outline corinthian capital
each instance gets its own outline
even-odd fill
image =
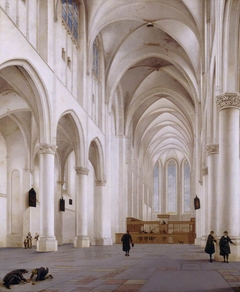
[[[78,167],[75,167],[75,170],[77,174],[84,175],[88,175],[89,171],[89,169],[85,167],[80,167],[82,166]]]
[[[240,109],[240,94],[238,93],[226,93],[228,92],[221,94],[216,97],[216,101],[218,108],[219,111],[223,109],[229,108],[233,108]]]
[[[52,144],[43,143],[39,143],[41,144],[38,144],[40,154],[51,154],[55,155],[55,154],[57,150],[57,146]]]
[[[220,153],[219,152],[219,144],[210,144],[212,145],[207,145],[207,155],[216,154]]]

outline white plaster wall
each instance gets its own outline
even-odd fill
[[[5,247],[6,245],[6,241],[7,223],[7,199],[4,195],[0,194],[0,220],[1,224],[0,233],[0,247]]]
[[[9,217],[10,227],[10,233],[22,235],[23,229],[23,216],[24,200],[25,198],[22,187],[22,170],[25,165],[25,156],[26,150],[23,142],[21,133],[15,124],[16,130],[6,137],[6,142],[8,150],[8,165],[9,187],[9,213],[10,219]],[[10,123],[9,125],[14,125]]]
[[[70,210],[65,208],[65,212],[63,212],[63,242],[66,243],[73,243],[75,236],[75,212],[72,210]]]
[[[88,168],[89,168],[88,181],[88,185],[87,189],[88,191],[86,195],[87,195],[88,199],[88,234],[91,246],[95,244],[96,230],[95,228],[96,224],[95,202],[94,189],[95,182],[94,179],[95,178],[94,174],[94,170],[92,165],[89,161]]]
[[[0,133],[0,193],[5,194],[6,194],[6,184],[7,180],[6,175],[7,174],[6,169],[7,165],[6,156],[7,156],[6,151],[6,145],[3,137]]]
[[[40,205],[41,204],[37,203],[36,207],[29,207],[24,211],[23,216],[23,238],[26,238],[28,232],[31,232],[32,237],[34,238],[36,233],[40,234]],[[35,247],[36,243],[36,240],[33,240],[32,243]]]

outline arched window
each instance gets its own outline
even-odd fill
[[[69,32],[72,34],[76,41],[77,39],[78,41],[78,31],[79,13],[79,2],[76,0],[62,0],[62,18],[64,22],[68,28]]]
[[[177,211],[177,169],[176,164],[174,160],[170,160],[167,167],[167,213],[176,213]]]
[[[183,203],[184,209],[184,213],[189,213],[190,211],[190,167],[188,161],[186,160],[184,164],[184,168],[183,175],[184,173],[183,180],[183,184],[184,190],[183,188],[184,198],[184,205]]]
[[[93,43],[93,58],[92,69],[94,74],[97,79],[99,78],[99,46],[98,39],[96,38]]]
[[[96,37],[93,43],[92,50],[92,95],[91,112],[91,116],[94,122],[101,127],[102,109],[101,88],[100,59],[100,45],[98,37]]]
[[[153,211],[155,212],[159,212],[159,164],[157,161],[156,163],[153,170],[153,180],[154,185],[153,186]]]

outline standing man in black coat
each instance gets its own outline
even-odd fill
[[[216,253],[215,252],[215,249],[214,242],[216,242],[215,238],[214,237],[214,231],[211,231],[209,235],[208,236],[208,237],[205,248],[205,251],[208,255],[209,253],[210,258],[210,262],[213,262],[212,258],[212,254]]]
[[[127,233],[124,234],[121,239],[122,243],[122,249],[125,253],[125,256],[129,256],[129,252],[131,248],[131,244],[134,242],[132,242],[132,238],[128,230]]]
[[[234,246],[234,244],[228,235],[228,232],[226,231],[224,231],[224,235],[221,238],[219,243],[220,249],[220,255],[223,256],[224,260],[224,262],[228,263],[228,259],[229,255],[231,252],[229,243],[233,244]]]

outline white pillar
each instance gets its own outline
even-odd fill
[[[234,239],[238,246],[231,248],[232,253],[231,254],[230,260],[240,260],[240,254],[239,246],[240,242],[240,232],[239,225],[240,219],[239,206],[240,202],[239,191],[239,119],[240,97],[239,93],[224,93],[224,94],[217,96],[217,101],[219,113],[219,176],[218,180],[219,184],[219,196],[217,202],[217,219],[218,221],[217,232],[220,237],[226,229],[232,239]]]
[[[57,221],[56,227],[55,226],[57,240],[58,241],[58,245],[62,245],[64,244],[63,239],[63,228],[64,216],[64,212],[60,211],[59,204],[58,207],[59,212],[55,217]],[[57,181],[58,185],[57,186],[57,194],[59,194],[58,198],[62,198],[63,190],[63,186],[65,182],[64,180],[60,180],[62,181]],[[57,227],[57,230],[56,228]]]
[[[119,207],[118,212],[119,224],[119,228],[118,232],[125,232],[126,228],[127,207],[127,180],[126,173],[128,173],[126,161],[127,145],[129,140],[128,137],[124,136],[120,136],[119,139],[119,173],[118,171],[119,179],[119,187],[120,185],[118,192]]]
[[[201,169],[202,173],[202,185],[203,185],[202,189],[202,193],[201,208],[196,212],[200,211],[201,215],[202,224],[201,229],[201,235],[202,233],[201,240],[201,246],[204,247],[205,247],[206,240],[208,233],[209,235],[208,226],[209,219],[208,212],[209,197],[208,190],[208,167],[205,166],[205,164],[204,162]]]
[[[87,208],[88,210],[87,199],[87,177],[89,172],[89,168],[79,167],[75,167],[76,172],[77,174],[76,185],[77,189],[76,204],[76,233],[75,231],[76,236],[74,240],[74,247],[89,247],[90,243],[88,235],[88,220],[87,215],[88,217]]]
[[[54,188],[54,157],[56,150],[56,146],[47,144],[39,144],[40,166],[40,184],[39,188],[40,208],[40,236],[37,242],[37,251],[43,252],[44,251],[57,251],[58,246],[54,231],[54,193],[55,195]]]
[[[217,183],[219,179],[218,170],[219,145],[217,144],[210,144],[212,145],[207,145],[207,149],[208,173],[208,194],[209,198],[208,203],[208,232],[213,231],[214,231],[216,235],[217,228],[216,230],[218,223],[217,225],[218,220],[217,216],[218,194],[218,183]]]
[[[109,215],[108,196],[106,190],[106,180],[97,180],[96,183],[97,192],[96,196],[97,202],[97,223],[98,221],[97,232],[96,245],[110,245],[112,244],[111,233],[111,219]]]

